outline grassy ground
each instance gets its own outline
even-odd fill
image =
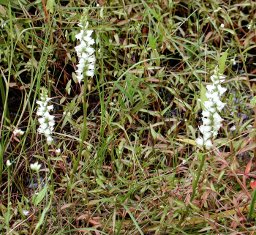
[[[0,115],[1,120],[0,169],[0,234],[247,234],[252,234],[256,231],[252,180],[256,178],[255,153],[255,105],[251,100],[255,94],[256,48],[255,2],[248,0],[241,1],[215,0],[193,1],[179,0],[105,1],[67,1],[53,0],[31,1],[27,0],[9,1],[0,0],[0,90],[1,94]],[[221,114],[224,120],[213,150],[205,152],[196,146],[194,141],[199,134],[198,127],[201,123],[201,106],[199,101],[202,87],[209,83],[213,70],[227,49],[228,53],[225,69],[226,80],[223,85],[228,89],[222,100],[227,104]],[[85,7],[88,13],[89,28],[94,30],[96,57],[96,75],[88,80],[86,87],[75,82],[77,58],[74,48],[77,44],[74,36],[80,31],[77,25]],[[54,144],[48,146],[43,136],[37,133],[38,124],[36,109],[41,87],[46,87],[54,105],[53,113],[55,117]],[[37,161],[42,165],[38,174],[30,169],[30,164]],[[17,127],[25,132],[23,136],[14,136],[13,131]],[[83,111],[83,96],[88,109]],[[7,160],[11,161],[11,166],[7,167]]]

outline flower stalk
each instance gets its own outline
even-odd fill
[[[39,116],[38,120],[40,124],[39,129],[38,127],[38,132],[46,137],[46,140],[48,145],[52,144],[53,141],[52,134],[54,127],[55,123],[54,116],[50,114],[50,111],[53,110],[53,105],[48,105],[48,101],[49,102],[51,98],[48,97],[47,90],[44,88],[42,88],[42,91],[40,95],[40,100],[39,100],[36,102],[39,106],[37,110],[37,116]]]
[[[88,134],[87,125],[87,109],[88,105],[86,97],[87,95],[86,91],[88,84],[88,80],[85,78],[94,76],[95,64],[96,59],[94,53],[95,51],[93,47],[92,47],[95,42],[91,35],[92,35],[93,31],[88,29],[88,23],[85,15],[78,24],[80,28],[81,26],[81,31],[75,37],[80,41],[79,45],[75,47],[79,61],[78,62],[76,73],[78,82],[84,81],[83,94],[83,117],[84,115],[83,124],[83,128],[80,135],[80,139],[79,150],[78,155],[76,159],[74,159],[74,163],[70,178],[70,181],[68,185],[67,192],[67,196],[70,193],[74,179],[74,177],[77,171],[82,155],[84,140],[86,140]]]

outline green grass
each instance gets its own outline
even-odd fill
[[[256,26],[253,20],[255,4],[250,1],[167,1],[97,1],[87,1],[62,1],[58,0],[38,1],[21,0],[8,2],[0,0],[0,134],[0,234],[232,234],[253,234],[255,230],[255,193],[250,186],[250,181],[255,179],[255,164],[249,167],[250,159],[255,163],[255,105],[250,101],[255,94],[255,47]],[[201,87],[208,84],[213,70],[226,50],[228,54],[224,69],[227,78],[224,85],[228,90],[223,97],[226,106],[221,114],[224,120],[213,150],[204,153],[195,144],[201,122]],[[74,81],[77,58],[74,48],[77,44],[75,37],[79,30],[77,25],[85,8],[88,13],[89,28],[94,30],[96,63],[95,76],[80,85]],[[46,87],[54,108],[52,113],[55,117],[54,144],[48,147],[43,136],[37,133],[38,124],[36,111],[41,87]],[[30,164],[38,161],[42,166],[38,174],[30,170]],[[13,131],[16,127],[25,131],[23,136],[14,136]],[[11,160],[12,166],[6,167],[6,160]],[[30,211],[28,215],[24,215],[24,210]]]

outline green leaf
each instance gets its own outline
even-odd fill
[[[200,94],[200,98],[201,108],[204,109],[205,109],[204,104],[204,102],[208,100],[206,96],[206,89],[204,85],[202,83],[201,85]]]
[[[155,49],[154,48],[151,52],[151,59],[154,60],[155,60],[156,66],[160,66],[160,56],[157,50]]]
[[[0,4],[6,6],[8,6],[9,3],[11,7],[16,9],[20,9],[19,6],[20,8],[19,4],[26,5],[29,3],[25,0],[18,0],[20,1],[12,0],[7,1],[9,0],[0,0]]]
[[[45,216],[50,207],[51,203],[51,200],[45,209],[44,209],[38,222],[33,233],[34,235],[36,231],[37,231],[44,221]]]
[[[70,95],[71,88],[71,84],[72,80],[69,80],[67,84],[65,89],[68,95]]]
[[[157,48],[157,37],[156,37],[150,33],[149,33],[148,37],[149,41],[149,45],[152,49],[153,50]]]
[[[252,219],[254,211],[255,211],[255,207],[256,197],[256,190],[254,190],[252,194],[252,197],[249,210],[248,219],[248,220]]]
[[[151,124],[150,126],[151,134],[154,140],[156,140],[158,136],[158,134],[153,128]]]
[[[251,105],[256,106],[256,96],[254,96],[250,102]]]
[[[54,9],[56,2],[55,4],[55,0],[47,0],[46,9],[51,13],[55,12],[54,11]]]
[[[46,184],[45,186],[38,194],[33,197],[33,204],[36,206],[43,200],[47,192],[48,187],[47,186]]]
[[[135,226],[139,233],[139,234],[143,235],[144,234],[137,221],[129,209],[125,204],[122,204],[126,211],[129,215]]]
[[[0,0],[0,4],[3,5],[7,6],[7,4],[6,0]]]
[[[96,183],[101,187],[104,189],[106,188],[104,183],[103,182],[100,178],[96,178]]]
[[[226,50],[220,58],[219,61],[219,73],[222,74],[224,73],[226,60],[227,60],[228,52],[228,50]]]
[[[195,140],[190,139],[186,138],[182,139],[177,139],[177,140],[182,142],[185,143],[196,146],[196,144]]]

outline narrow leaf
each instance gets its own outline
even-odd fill
[[[37,231],[44,221],[45,216],[50,207],[51,203],[51,200],[45,209],[44,209],[38,222],[36,226],[34,231],[33,232],[34,235],[36,231]]]
[[[227,58],[228,54],[228,50],[226,50],[220,58],[219,61],[219,70],[220,74],[223,74],[225,69],[225,65]]]
[[[252,197],[249,210],[248,219],[248,220],[252,219],[252,217],[254,213],[255,209],[256,195],[256,191],[255,188],[252,194]]]
[[[33,202],[36,207],[44,198],[47,192],[48,187],[47,186],[46,184],[45,187],[34,197]]]
[[[201,108],[204,110],[205,109],[204,104],[204,102],[208,100],[206,96],[206,89],[204,85],[202,83],[201,85],[200,94],[200,98]]]
[[[186,138],[182,139],[177,139],[177,140],[187,144],[194,145],[195,147],[196,143],[195,140]]]
[[[138,223],[129,209],[126,205],[122,204],[126,211],[129,215],[134,224],[137,229],[139,233],[139,234],[143,235],[144,234],[140,227]]]
[[[48,0],[46,5],[46,9],[51,13],[55,12],[54,11],[55,4],[55,0]]]

